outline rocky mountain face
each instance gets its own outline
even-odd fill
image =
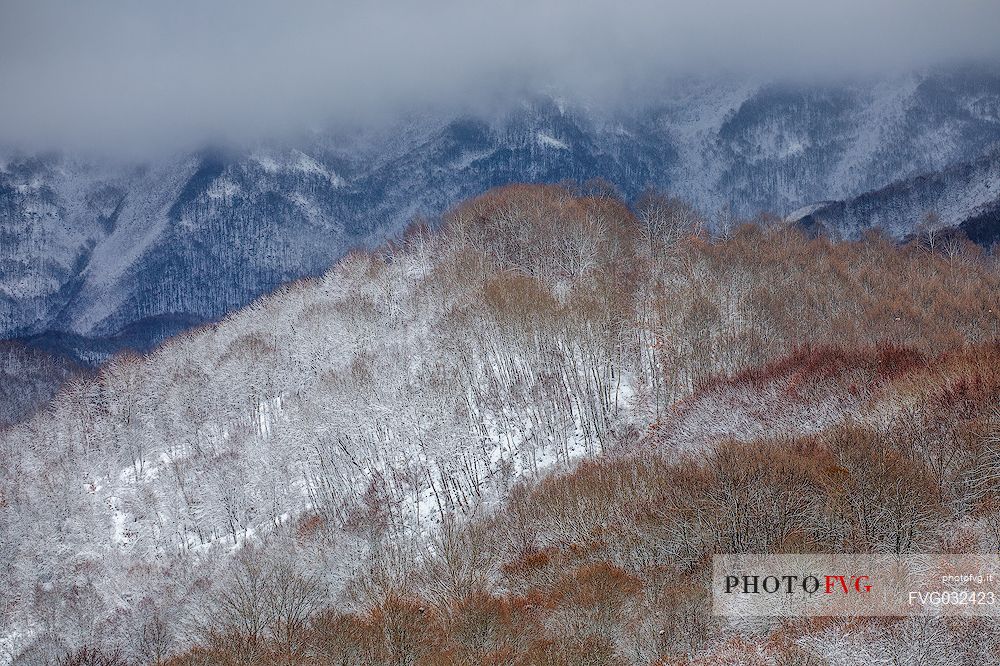
[[[976,184],[997,170],[993,150],[1000,142],[1000,72],[964,70],[837,86],[776,85],[735,81],[684,81],[622,112],[547,96],[533,97],[491,118],[426,114],[359,132],[316,132],[292,142],[264,144],[246,150],[208,150],[130,165],[67,155],[8,155],[0,160],[0,338],[27,338],[36,346],[63,351],[83,361],[99,361],[120,347],[145,347],[200,322],[215,319],[290,280],[319,273],[351,247],[370,245],[396,233],[416,215],[435,215],[460,200],[503,183],[607,179],[629,199],[651,185],[687,199],[712,216],[724,207],[743,217],[766,211],[785,214],[813,201],[852,198],[899,181],[912,184],[907,207],[887,209],[882,196],[828,218],[848,237],[867,225],[885,226],[898,236],[918,220],[911,214],[943,199],[970,214],[982,212],[967,202],[987,200]]]

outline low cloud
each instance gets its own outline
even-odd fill
[[[820,77],[881,73],[963,59],[996,58],[1000,53],[1000,4],[993,0],[848,0],[837,3],[788,0],[671,2],[574,0],[479,2],[448,0],[361,2],[265,2],[258,0],[173,0],[169,2],[0,0],[0,142],[55,146],[74,144],[102,146],[187,143],[218,135],[247,139],[329,122],[351,121],[422,104],[482,104],[512,97],[524,88],[551,87],[596,99],[619,99],[675,75],[731,72],[770,76]]]

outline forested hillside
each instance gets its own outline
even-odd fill
[[[789,221],[795,221],[813,233],[823,233],[838,239],[856,239],[867,230],[878,229],[897,238],[904,239],[922,234],[933,242],[935,234],[942,243],[955,230],[975,242],[988,248],[1000,238],[1000,225],[997,220],[1000,209],[1000,153],[992,153],[968,163],[956,164],[940,172],[924,174],[900,181],[845,201],[825,202],[808,206],[789,215]]]
[[[16,342],[0,341],[0,427],[7,426],[21,421],[49,402],[67,380],[84,374],[84,369],[68,358],[29,347]]]
[[[413,227],[398,243],[347,256],[321,278],[293,283],[212,325],[183,334],[146,356],[124,355],[64,389],[48,410],[0,434],[0,662],[236,664],[664,664],[696,658],[706,663],[818,663],[853,645],[886,662],[910,663],[912,654],[976,664],[997,659],[994,625],[818,622],[752,625],[711,617],[702,580],[713,551],[997,552],[1000,518],[994,492],[998,479],[1000,266],[973,244],[899,246],[873,234],[853,243],[811,238],[768,218],[708,235],[703,218],[681,201],[650,194],[631,209],[611,194],[587,196],[556,186],[510,186],[466,202],[446,215],[437,229]]]
[[[893,237],[906,237],[928,209],[936,208],[943,223],[958,224],[981,203],[996,199],[997,162],[979,159],[994,154],[1000,138],[1000,76],[995,66],[951,67],[838,83],[732,76],[673,77],[620,105],[608,105],[579,94],[527,93],[483,113],[449,106],[401,113],[383,122],[328,127],[244,146],[212,146],[116,159],[72,152],[34,154],[0,145],[0,338],[26,338],[49,334],[42,342],[93,364],[119,349],[145,349],[191,326],[217,319],[291,280],[319,275],[351,248],[370,248],[395,235],[415,216],[436,216],[466,198],[509,183],[585,182],[598,177],[614,184],[630,203],[650,186],[683,198],[714,221],[772,213],[782,215],[821,200],[845,199],[847,208],[824,212],[831,234],[853,237],[861,228],[883,228]],[[888,193],[864,194],[892,186]]]

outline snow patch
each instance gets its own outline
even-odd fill
[[[536,136],[538,144],[544,147],[562,150],[568,150],[569,146],[565,143],[549,135],[542,132],[537,132]]]
[[[230,199],[240,193],[241,189],[238,184],[226,178],[218,178],[208,189],[206,193],[208,197],[214,200],[225,200]]]
[[[837,203],[833,201],[822,201],[803,206],[791,212],[785,217],[785,221],[789,223],[796,222],[816,212],[829,205]]]
[[[271,174],[277,173],[280,169],[279,164],[270,156],[264,153],[255,153],[251,155],[251,160],[259,165],[266,173]]]
[[[292,154],[296,159],[293,165],[294,169],[303,173],[311,174],[319,176],[327,180],[333,187],[338,188],[342,187],[346,184],[342,177],[330,170],[310,156],[298,150],[293,150]]]

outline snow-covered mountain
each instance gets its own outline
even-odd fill
[[[866,230],[876,228],[897,239],[904,239],[917,231],[932,232],[956,228],[961,229],[972,241],[988,246],[993,244],[1000,235],[1000,152],[993,152],[972,161],[953,165],[941,171],[908,178],[846,200],[822,202],[804,207],[790,214],[788,220],[814,232],[827,234],[839,238],[857,238]]]
[[[741,216],[769,210],[783,215],[809,202],[846,198],[988,154],[1000,141],[1000,73],[978,69],[900,77],[861,84],[826,86],[692,80],[674,84],[640,102],[611,108],[542,94],[492,116],[423,114],[361,131],[317,132],[291,142],[263,144],[246,150],[211,150],[130,164],[65,155],[10,155],[0,160],[0,338],[34,337],[34,343],[95,360],[124,346],[142,347],[199,322],[214,319],[287,281],[321,272],[350,247],[370,245],[398,232],[414,215],[435,215],[464,198],[503,183],[606,179],[633,198],[649,185],[688,199],[710,215],[727,206]]]
[[[0,666],[46,664],[85,646],[121,654],[130,663],[156,663],[205,639],[240,583],[243,563],[283,564],[313,581],[315,605],[365,613],[387,593],[414,598],[431,590],[452,591],[411,573],[446,556],[453,563],[440,572],[473,572],[488,593],[519,594],[502,564],[529,554],[562,552],[589,566],[595,551],[660,588],[664,568],[708,562],[720,542],[777,549],[790,534],[805,534],[826,552],[899,552],[904,530],[908,551],[941,552],[959,526],[972,552],[996,552],[995,454],[983,445],[1000,432],[993,410],[1000,385],[1000,273],[979,254],[915,253],[882,243],[836,245],[772,229],[744,228],[711,244],[679,214],[671,241],[654,231],[677,211],[669,205],[641,220],[614,198],[578,197],[562,187],[512,186],[467,202],[436,232],[414,233],[399,245],[346,257],[320,278],[290,284],[209,326],[177,336],[149,355],[123,355],[65,387],[47,408],[0,434]],[[455,527],[486,524],[487,547],[451,540]],[[562,474],[598,471],[575,492],[552,491]],[[750,456],[707,468],[721,450]],[[285,663],[280,659],[207,660],[211,663]],[[653,663],[647,656],[589,663]],[[773,479],[775,494],[760,493],[760,479]],[[633,538],[613,530],[639,521]],[[651,492],[642,479],[657,479],[665,493]],[[623,474],[601,472],[624,462]],[[372,656],[365,664],[399,663]],[[619,634],[620,614],[608,614]],[[14,360],[29,371],[32,358]]]

